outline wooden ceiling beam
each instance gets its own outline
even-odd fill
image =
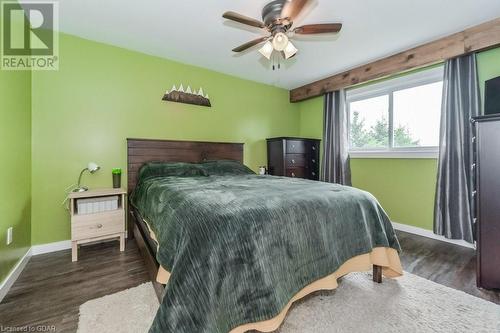
[[[387,57],[333,76],[308,84],[290,91],[290,101],[294,103],[315,97],[337,90],[365,82],[390,76],[395,74],[445,61],[445,60],[466,54],[472,52],[480,51],[498,46],[500,45],[500,18],[496,19],[451,35],[397,54]]]

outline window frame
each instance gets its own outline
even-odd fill
[[[438,158],[439,146],[411,147],[393,147],[394,132],[393,101],[394,92],[443,81],[444,77],[444,66],[440,65],[429,69],[391,79],[381,82],[359,87],[354,87],[346,90],[346,109],[349,135],[348,136],[350,141],[350,117],[351,119],[350,106],[351,103],[375,97],[388,96],[388,109],[389,145],[386,149],[376,148],[349,148],[349,156],[355,158]]]

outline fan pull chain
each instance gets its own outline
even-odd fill
[[[271,57],[272,66],[272,70],[275,71],[276,69],[279,70],[281,69],[281,58],[279,54],[273,53]]]

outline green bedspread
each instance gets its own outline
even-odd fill
[[[387,215],[372,195],[359,189],[321,182],[281,177],[250,175],[235,176],[159,177],[147,179],[139,183],[131,198],[132,203],[149,223],[161,244],[156,258],[160,264],[171,273],[164,298],[150,331],[154,333],[167,332],[185,333],[202,332],[226,332],[245,323],[269,319],[277,315],[295,294],[307,285],[336,271],[344,262],[353,257],[370,252],[376,247],[390,247],[400,251],[399,244]]]

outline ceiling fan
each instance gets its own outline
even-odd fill
[[[295,34],[308,35],[330,33],[336,33],[340,31],[342,27],[341,23],[318,24],[313,24],[305,25],[292,29],[294,21],[298,16],[312,0],[276,0],[267,4],[262,11],[262,21],[257,20],[231,11],[224,13],[222,17],[243,24],[262,29],[269,34],[246,43],[233,49],[232,52],[241,52],[259,44],[266,42],[259,51],[265,58],[270,59],[274,51],[281,53],[286,60],[292,57],[299,51],[290,40]]]

